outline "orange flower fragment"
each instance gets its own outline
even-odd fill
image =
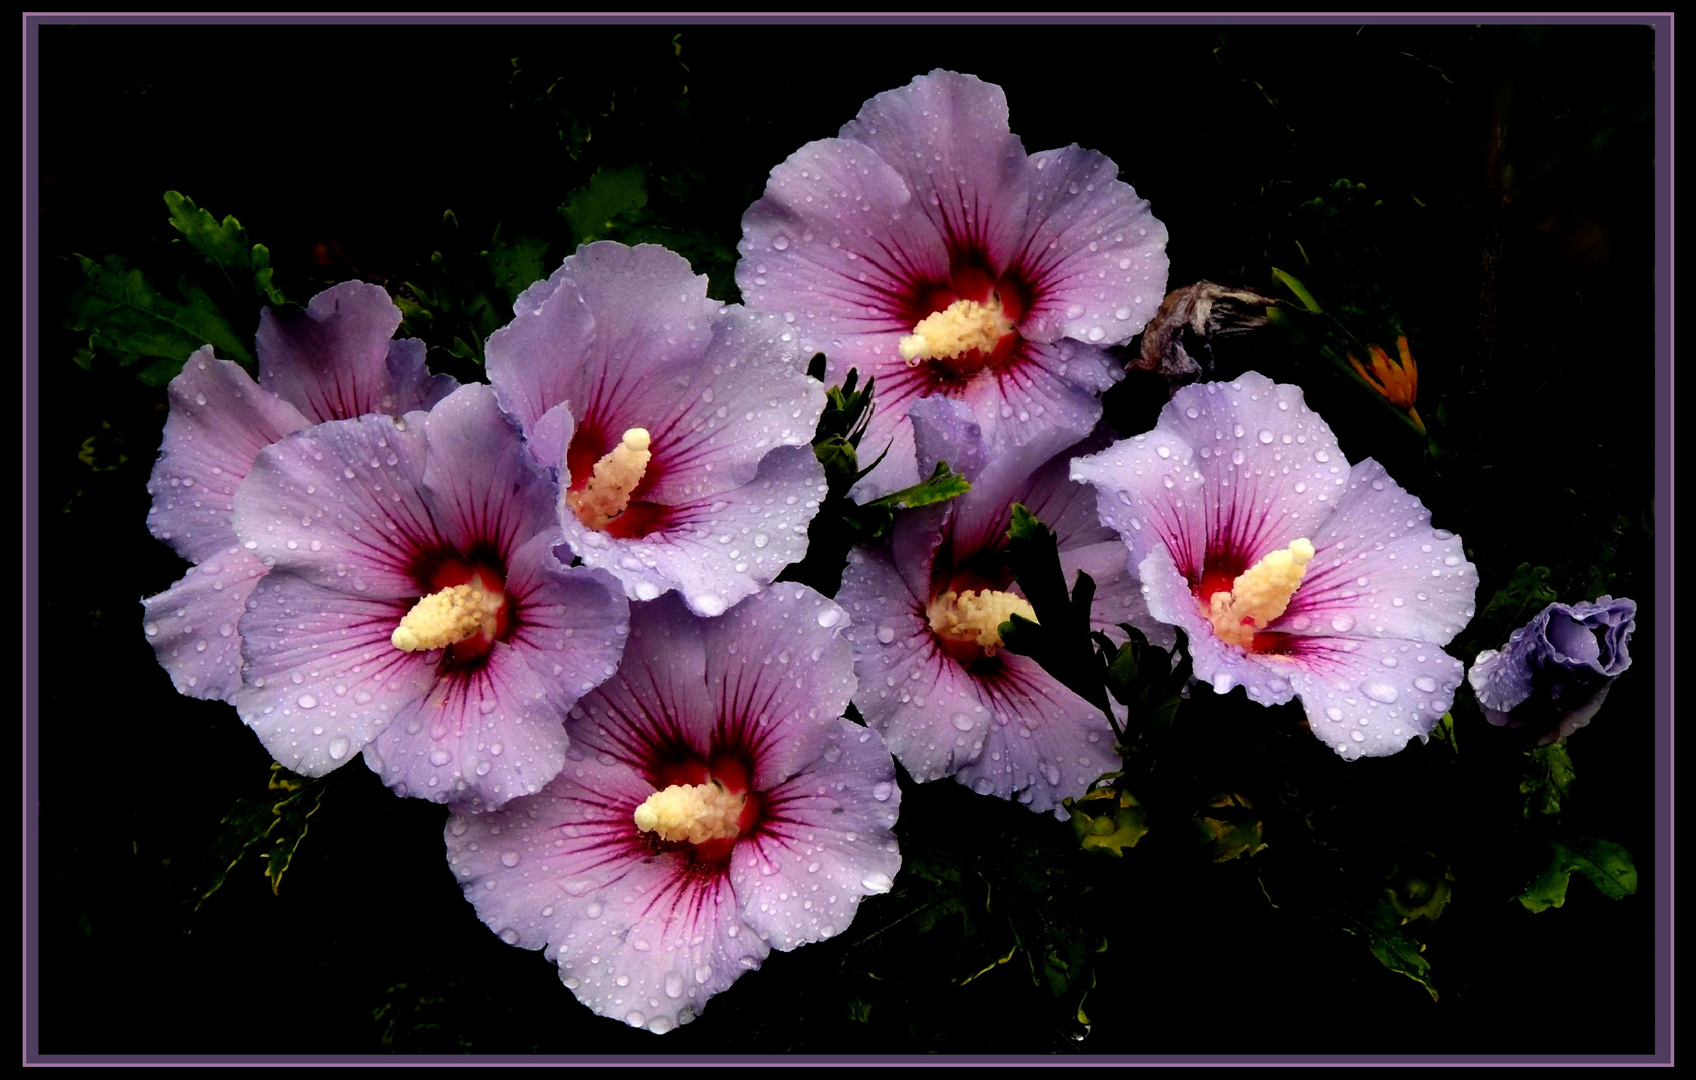
[[[1426,429],[1415,408],[1418,380],[1417,367],[1411,355],[1406,335],[1399,335],[1397,341],[1400,363],[1391,360],[1385,350],[1375,344],[1368,345],[1373,369],[1369,374],[1362,362],[1351,353],[1347,359],[1359,376],[1391,403],[1406,410],[1412,422],[1421,434],[1426,434]]]

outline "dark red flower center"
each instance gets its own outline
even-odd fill
[[[972,634],[939,632],[937,622],[943,602],[951,596],[956,598],[972,593],[1007,593],[1012,586],[1013,577],[1005,562],[1005,553],[1000,547],[981,553],[958,567],[951,567],[941,558],[934,570],[929,604],[921,614],[931,623],[933,640],[940,651],[976,674],[983,674],[1003,664],[997,652],[986,652]]]
[[[642,834],[648,844],[658,851],[673,851],[685,854],[694,862],[717,865],[727,864],[731,853],[739,839],[758,829],[764,817],[766,805],[765,797],[752,787],[754,770],[752,761],[741,751],[716,745],[706,758],[688,747],[674,746],[656,753],[648,780],[658,792],[673,786],[716,785],[727,794],[744,800],[737,822],[737,836],[711,839],[696,844],[683,840],[665,840],[651,833]]]
[[[416,560],[410,572],[418,584],[421,598],[463,585],[474,584],[484,593],[503,596],[504,600],[493,614],[493,633],[480,630],[446,647],[443,651],[443,665],[450,669],[465,671],[481,667],[495,642],[508,640],[519,624],[519,605],[515,597],[506,592],[504,564],[492,549],[480,547],[467,557],[451,550],[434,551]]]
[[[953,255],[948,279],[920,281],[910,288],[901,318],[910,328],[962,301],[998,305],[1001,316],[1016,326],[1032,303],[1031,291],[1023,276],[1013,272],[996,274],[981,251],[968,251]],[[927,384],[924,393],[957,393],[959,388],[985,371],[998,372],[1016,361],[1022,341],[1015,331],[1002,334],[992,348],[971,348],[957,354],[932,356],[919,364]]]

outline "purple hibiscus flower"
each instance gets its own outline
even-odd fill
[[[1223,694],[1241,683],[1252,700],[1271,705],[1301,697],[1314,734],[1345,758],[1389,755],[1427,733],[1450,706],[1463,666],[1440,650],[1473,616],[1477,577],[1456,535],[1432,528],[1428,511],[1369,458],[1350,468],[1326,423],[1306,406],[1300,389],[1248,372],[1235,382],[1185,386],[1166,406],[1155,429],[1074,463],[1071,476],[1097,488],[1100,519],[1123,537],[1155,618],[1186,630],[1197,675]]]
[[[565,713],[580,696],[612,674],[622,651],[629,606],[616,582],[599,571],[563,568],[552,552],[559,539],[552,478],[533,461],[488,386],[463,386],[431,409],[398,419],[371,415],[319,425],[260,450],[234,501],[234,527],[242,548],[271,568],[254,589],[240,624],[247,683],[230,698],[276,760],[296,772],[320,776],[363,748],[368,765],[399,793],[490,808],[543,787],[566,763]]]
[[[144,600],[146,633],[178,692],[194,697],[225,701],[241,684],[240,621],[253,586],[267,568],[238,544],[231,523],[232,499],[260,449],[312,424],[371,413],[401,414],[433,405],[457,385],[450,377],[427,374],[423,341],[391,339],[402,317],[382,287],[348,281],[316,295],[302,315],[284,319],[263,311],[256,342],[260,376],[258,385],[236,364],[214,358],[210,345],[196,352],[169,386],[170,407],[159,457],[147,488],[154,499],[147,518],[150,531],[195,565],[186,576],[163,593]]]
[[[1631,665],[1627,644],[1635,628],[1636,603],[1630,599],[1601,596],[1594,602],[1582,601],[1572,606],[1554,602],[1513,633],[1502,649],[1480,652],[1467,676],[1489,722],[1495,726],[1523,729],[1540,745],[1551,745],[1588,724],[1602,704],[1614,679]]]
[[[541,794],[516,800],[499,813],[451,817],[446,832],[449,861],[479,915],[505,942],[545,952],[575,995],[596,1012],[660,1033],[694,1019],[706,1002],[769,954],[833,936],[848,927],[863,897],[888,891],[901,862],[892,832],[900,802],[892,759],[875,732],[841,719],[855,683],[841,608],[804,586],[781,583],[713,619],[695,618],[674,596],[635,606],[626,658],[617,675],[580,701],[567,724],[573,740],[569,764]]]
[[[1104,155],[1074,146],[1028,155],[1011,129],[1003,90],[971,76],[939,70],[869,100],[836,137],[809,143],[773,170],[764,196],[746,211],[736,280],[749,306],[793,321],[807,349],[827,353],[830,381],[839,381],[850,367],[877,380],[879,408],[863,444],[878,453],[893,439],[887,461],[861,485],[878,494],[917,482],[907,405],[916,397],[943,395],[968,402],[993,441],[1032,443],[1040,460],[1088,435],[1102,411],[1095,395],[1123,375],[1104,347],[1128,342],[1155,313],[1165,291],[1167,231]]]
[[[1030,445],[992,448],[969,406],[943,397],[917,401],[911,411],[921,461],[946,460],[972,482],[971,490],[950,502],[902,516],[889,546],[852,552],[838,599],[853,615],[852,640],[860,682],[854,703],[916,780],[926,781],[950,775],[979,793],[1017,799],[1037,811],[1048,811],[1118,765],[1111,728],[1100,710],[1064,686],[1029,658],[1003,651],[997,627],[1015,612],[1033,620],[1036,614],[1014,585],[1005,554],[1012,506],[1020,502],[1056,531],[1067,582],[1084,569],[1098,584],[1091,612],[1093,627],[1120,637],[1119,622],[1148,626],[1156,640],[1173,641],[1172,632],[1149,618],[1138,584],[1128,571],[1121,541],[1095,518],[1093,491],[1066,478],[1073,449],[1045,462],[1032,458]]]
[[[516,301],[514,321],[488,339],[488,373],[504,407],[519,419],[538,461],[558,469],[565,495],[558,511],[567,543],[585,564],[617,575],[631,599],[649,600],[676,589],[698,615],[717,615],[769,582],[807,549],[807,529],[826,491],[823,471],[809,446],[825,403],[823,388],[803,373],[806,359],[792,331],[780,320],[707,299],[705,278],[693,274],[685,260],[662,247],[604,242],[583,247],[546,281],[532,286]]]

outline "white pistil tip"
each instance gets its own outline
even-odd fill
[[[734,795],[716,782],[699,785],[672,785],[656,792],[634,810],[634,821],[640,831],[657,833],[661,839],[699,844],[714,839],[731,839],[739,834],[738,822],[746,801],[746,795]]]
[[[584,524],[592,528],[602,528],[628,508],[631,495],[639,485],[652,458],[650,433],[644,428],[626,429],[619,444],[595,464],[591,477],[581,490],[566,493],[566,502]]]
[[[406,614],[391,635],[391,643],[399,650],[411,652],[441,649],[471,637],[480,632],[493,636],[497,627],[497,615],[506,602],[503,594],[487,590],[474,582],[466,582],[424,597]]]
[[[1305,574],[1305,568],[1316,551],[1308,538],[1298,538],[1287,547],[1270,553],[1235,578],[1229,591],[1215,592],[1208,600],[1208,616],[1221,640],[1244,647],[1252,641],[1254,633],[1263,629],[1283,614]]]
[[[942,636],[975,645],[983,649],[986,656],[994,656],[1003,645],[998,627],[1016,613],[1032,622],[1037,622],[1034,610],[1027,600],[1009,592],[990,590],[957,592],[949,590],[937,596],[929,605],[927,613],[932,630]]]
[[[899,351],[909,367],[917,366],[920,361],[927,358],[931,355],[927,339],[922,334],[914,334],[901,337],[899,344]]]

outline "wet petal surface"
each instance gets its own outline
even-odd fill
[[[231,523],[235,490],[248,474],[259,451],[292,432],[308,427],[310,421],[292,406],[260,388],[239,365],[215,358],[209,345],[193,354],[169,387],[171,410],[167,419],[160,454],[147,487],[153,499],[148,518],[149,531],[186,558],[196,562],[227,548],[235,538]]]
[[[242,684],[240,621],[256,582],[269,570],[265,565],[237,546],[208,556],[169,589],[144,601],[144,632],[178,693],[197,698],[226,701]]]
[[[255,347],[259,358],[259,385],[295,407],[314,424],[374,413],[396,416],[430,407],[454,388],[454,381],[446,376],[429,376],[425,368],[425,348],[420,341],[390,341],[401,323],[401,313],[381,286],[358,281],[343,282],[314,296],[303,313],[280,317],[267,308],[262,313]]]

